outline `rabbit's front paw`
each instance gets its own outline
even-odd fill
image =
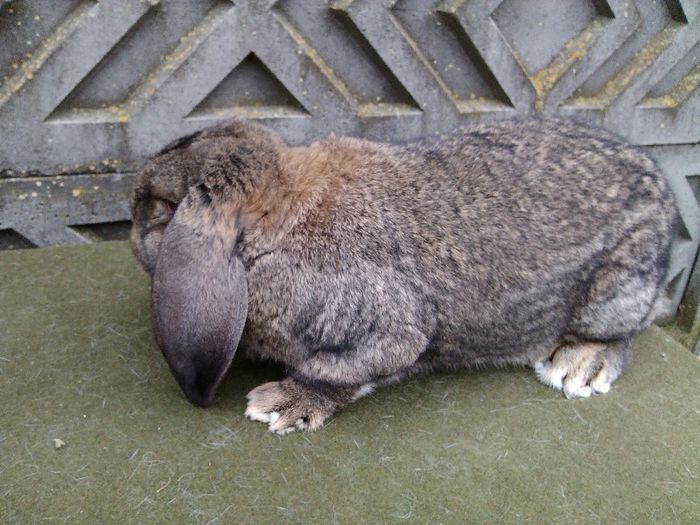
[[[604,394],[610,390],[612,382],[616,380],[628,363],[631,357],[630,344],[628,339],[611,343],[587,343],[564,345],[558,348],[549,360],[539,362],[534,364],[534,369],[539,380],[545,384],[563,391],[567,398],[589,397],[593,394]]]
[[[270,431],[279,434],[285,434],[298,430],[306,430],[311,431],[319,428],[328,417],[332,415],[341,403],[333,397],[317,391],[298,382],[291,378],[287,378],[281,381],[265,383],[249,392],[247,396],[248,402],[245,414],[251,420],[268,423]]]

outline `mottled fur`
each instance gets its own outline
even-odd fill
[[[664,300],[663,287],[677,215],[671,192],[655,164],[646,156],[605,131],[558,120],[525,120],[476,125],[443,137],[395,145],[350,138],[330,138],[302,147],[287,147],[271,130],[241,120],[187,137],[147,163],[134,188],[132,240],[137,257],[153,278],[153,297],[176,294],[183,319],[194,309],[200,332],[219,347],[164,347],[164,352],[187,393],[187,373],[172,362],[191,363],[193,353],[215,370],[204,375],[221,378],[237,345],[252,357],[273,359],[286,364],[289,377],[264,400],[259,392],[253,411],[264,405],[288,426],[270,429],[309,428],[297,414],[312,413],[315,426],[369,385],[389,383],[410,375],[434,370],[491,365],[532,365],[547,384],[557,383],[549,374],[558,364],[570,363],[558,386],[571,396],[590,394],[590,383],[597,378],[595,393],[606,391],[628,361],[630,338],[652,322],[654,307]],[[221,283],[224,275],[241,280],[237,293],[247,285],[247,312],[226,319],[212,312],[232,311],[225,294],[207,291]],[[172,307],[154,299],[155,331],[172,333],[171,339],[188,341],[191,329],[163,319],[158,310]],[[193,400],[202,404],[210,402],[218,380]],[[191,255],[196,264],[173,260],[171,253]],[[240,346],[231,327],[245,323]],[[162,274],[177,291],[164,291]],[[158,208],[177,212],[158,216]],[[279,401],[281,391],[290,393],[284,402]],[[168,238],[170,228],[182,232]],[[196,248],[187,236],[199,239]]]

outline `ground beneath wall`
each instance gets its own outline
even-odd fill
[[[243,417],[246,393],[258,384],[281,376],[280,368],[235,362],[214,406],[202,410],[186,402],[153,341],[149,325],[147,280],[137,267],[126,243],[102,243],[83,247],[0,252],[0,400],[0,522],[133,523],[613,523],[700,523],[700,361],[656,327],[636,339],[634,364],[605,396],[572,401],[538,383],[531,370],[492,370],[430,376],[378,391],[340,413],[318,432],[279,437]]]

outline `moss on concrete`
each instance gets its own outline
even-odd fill
[[[236,362],[213,408],[202,410],[187,403],[153,343],[148,320],[148,286],[124,243],[103,243],[85,247],[1,252],[0,323],[0,523],[31,523],[49,519],[71,523],[407,523],[687,523],[700,522],[700,361],[656,327],[636,339],[634,364],[607,396],[571,401],[539,384],[528,370],[493,370],[426,377],[380,391],[345,410],[315,434],[269,435],[264,425],[243,419],[245,393],[261,382],[281,375],[281,369]]]

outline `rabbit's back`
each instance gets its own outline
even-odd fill
[[[317,255],[338,260],[373,259],[378,263],[391,265],[406,256],[425,273],[449,273],[472,280],[486,275],[497,276],[501,286],[512,286],[528,281],[538,273],[580,266],[581,261],[613,247],[641,222],[654,221],[662,241],[671,236],[676,211],[669,188],[652,160],[606,132],[556,120],[524,120],[490,124],[466,129],[448,136],[419,142],[393,146],[352,139],[329,139],[330,143],[341,142],[344,150],[355,150],[341,169],[347,174],[319,209],[313,211],[289,238],[288,248],[299,250],[308,261]]]
[[[396,215],[398,224],[409,224],[424,237],[432,240],[445,251],[450,246],[468,250],[470,266],[477,262],[474,258],[483,253],[485,264],[492,265],[488,251],[499,250],[492,255],[500,262],[515,256],[520,262],[539,266],[543,258],[562,256],[572,250],[577,254],[587,244],[593,250],[616,244],[635,223],[653,219],[667,235],[676,213],[673,200],[663,176],[648,157],[605,132],[561,121],[529,120],[491,124],[468,129],[445,138],[395,148],[396,166],[394,173],[372,172],[367,181],[373,196],[382,196],[382,207]],[[438,232],[445,232],[446,246],[440,246]]]

